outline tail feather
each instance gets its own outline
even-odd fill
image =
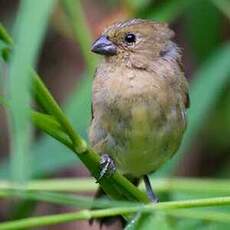
[[[121,224],[122,228],[123,227],[126,225],[126,221],[123,217],[119,215],[120,216],[108,217],[99,218],[95,219],[93,218],[89,220],[89,224],[92,225],[94,222],[95,220],[98,224],[99,223],[101,229],[103,225],[108,226],[114,225],[117,222]],[[101,197],[106,197],[106,195],[104,191],[103,191],[101,187],[99,187],[94,197],[94,199],[103,198]],[[92,207],[91,210],[94,210],[99,208],[96,208]]]
[[[92,225],[94,222],[95,221],[99,223],[101,229],[103,225],[107,226],[111,226],[115,224],[116,223],[120,223],[121,227],[122,225],[122,229],[124,228],[127,223],[127,221],[123,216],[119,215],[120,216],[108,217],[99,218],[95,219],[93,218],[89,220],[89,224]],[[104,191],[103,191],[101,187],[99,187],[94,197],[94,199],[103,198],[101,197],[106,197],[106,195]],[[139,178],[131,178],[133,179],[128,178],[136,187],[139,183]],[[94,210],[99,208],[92,207],[91,210]]]

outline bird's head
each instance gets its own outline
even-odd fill
[[[123,22],[116,23],[107,28],[97,40],[93,43],[92,47],[92,51],[98,54],[104,55],[108,57],[115,56],[123,56],[121,57],[129,56],[133,54],[135,55],[151,57],[155,57],[159,56],[162,51],[166,46],[171,38],[174,36],[174,32],[167,27],[169,26],[165,23],[154,22],[152,21],[140,19],[134,19]]]

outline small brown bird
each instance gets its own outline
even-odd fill
[[[178,148],[181,142],[186,126],[186,109],[189,105],[188,86],[182,67],[180,50],[175,43],[171,40],[174,36],[174,32],[170,30],[167,24],[147,20],[137,19],[134,19],[114,24],[104,31],[100,37],[92,44],[92,51],[105,57],[97,69],[93,85],[93,117],[89,133],[90,142],[95,150],[101,154],[101,177],[112,173],[116,169],[133,181],[143,176],[149,197],[156,202],[156,197],[151,188],[147,175],[156,170],[166,161],[171,158]]]

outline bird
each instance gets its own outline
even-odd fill
[[[173,156],[180,146],[187,124],[186,113],[190,103],[188,81],[186,80],[181,59],[181,50],[173,40],[175,34],[169,27],[167,23],[135,18],[120,22],[116,22],[104,30],[100,36],[96,39],[92,45],[91,51],[102,56],[101,61],[96,70],[93,82],[92,93],[92,119],[89,131],[89,140],[91,145],[100,155],[100,164],[101,166],[100,177],[108,176],[117,170],[135,184],[142,178],[145,184],[148,196],[153,202],[157,202],[158,200],[152,188],[148,175],[154,172]]]

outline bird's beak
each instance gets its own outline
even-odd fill
[[[103,55],[110,56],[115,55],[117,53],[117,49],[116,45],[111,42],[105,35],[103,35],[97,39],[93,44],[91,50],[92,52]]]

